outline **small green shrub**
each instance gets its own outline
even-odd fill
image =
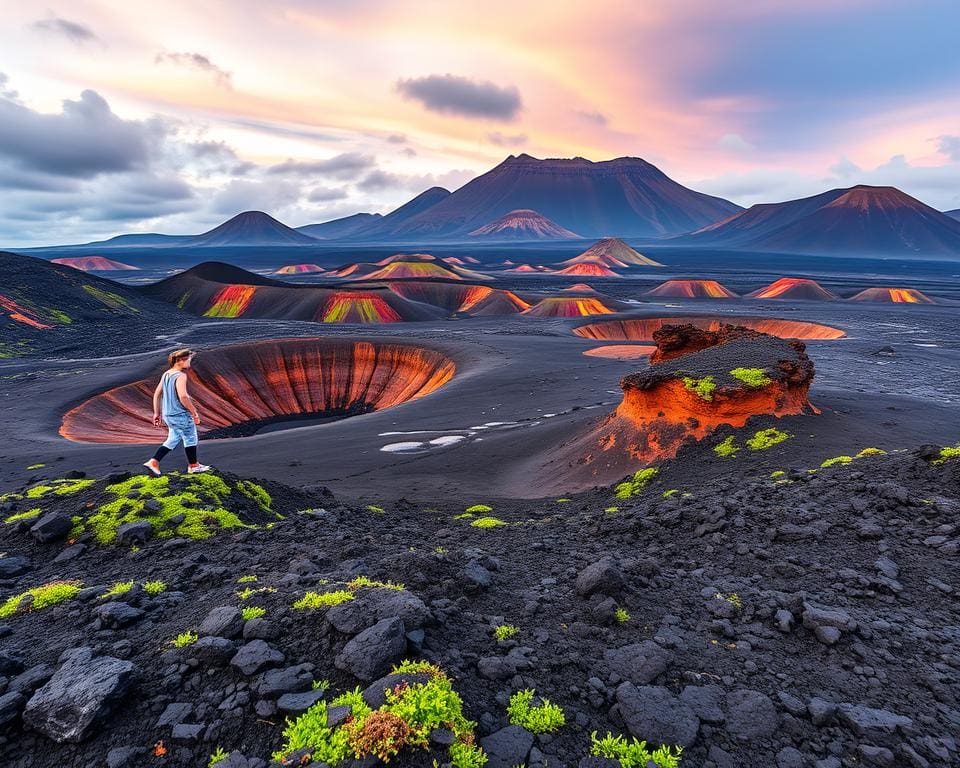
[[[835,457],[824,460],[821,464],[819,468],[825,468],[837,465],[843,465],[851,463],[854,460],[852,456],[846,455],[842,455]]]
[[[568,503],[572,501],[572,499],[568,498],[558,498],[560,499],[556,499],[556,503],[560,504],[564,503]]]
[[[491,506],[484,504],[477,504],[466,508],[463,514],[475,515],[476,514],[486,514],[491,512],[494,510]]]
[[[776,470],[770,473],[769,478],[774,479],[780,478],[785,476],[786,472],[783,470]]]
[[[645,741],[638,741],[635,737],[628,741],[622,736],[609,733],[601,739],[594,731],[591,735],[591,756],[615,759],[620,763],[621,768],[647,768],[651,762],[658,768],[679,768],[682,747],[678,746],[674,747],[662,746],[653,752],[649,751]]]
[[[266,613],[266,609],[258,606],[248,606],[241,609],[241,616],[244,621],[250,621],[250,620],[263,617]]]
[[[174,639],[170,641],[173,646],[177,648],[185,648],[195,643],[199,638],[198,634],[191,630],[178,634]]]
[[[870,456],[886,455],[888,453],[882,449],[877,448],[873,447],[868,447],[863,449],[856,454],[855,458],[858,459]]]
[[[256,595],[261,594],[270,594],[278,592],[276,587],[259,587],[257,588],[247,587],[235,593],[240,600],[247,600]]]
[[[618,607],[615,611],[615,619],[619,624],[623,624],[628,623],[631,617],[629,613],[626,609],[622,607]]]
[[[757,388],[765,386],[773,382],[766,374],[765,368],[747,368],[739,367],[730,371],[730,375],[751,387]]]
[[[382,507],[377,505],[368,505],[367,508],[368,510],[377,514],[385,514],[386,510]]]
[[[499,625],[494,630],[494,637],[497,641],[502,642],[514,637],[520,632],[519,628],[513,625]]]
[[[535,693],[533,688],[515,692],[511,697],[507,709],[508,718],[511,724],[519,726],[536,734],[551,733],[557,730],[565,724],[565,716],[562,708],[543,698],[540,706],[531,706]]]
[[[70,600],[78,594],[82,587],[82,583],[78,581],[54,581],[41,586],[29,589],[19,594],[10,597],[0,605],[0,618],[8,618],[17,613],[21,601],[28,596],[32,596],[33,599],[29,606],[29,611],[40,610]]]
[[[481,517],[474,520],[470,523],[470,527],[481,528],[494,528],[508,525],[507,522],[497,518],[487,516],[489,517]]]
[[[679,493],[679,489],[670,489],[663,492],[662,497],[668,499],[673,497]]]
[[[114,583],[109,589],[100,596],[100,599],[105,600],[120,596],[127,593],[133,588],[135,582],[131,581],[121,582]]]
[[[254,575],[244,575],[237,579],[236,583],[241,584],[254,583],[258,581],[258,576]]]
[[[451,760],[457,768],[482,768],[487,757],[474,743],[474,723],[464,717],[461,697],[453,690],[451,681],[439,668],[426,662],[405,662],[394,670],[406,673],[424,672],[430,675],[425,682],[399,685],[385,692],[385,704],[374,711],[364,701],[359,688],[336,697],[330,702],[320,701],[294,721],[288,721],[284,733],[284,744],[271,758],[281,763],[293,752],[303,749],[310,751],[308,761],[321,762],[334,766],[353,758],[358,759],[375,756],[385,763],[405,748],[429,749],[429,733],[440,726],[453,732],[454,742],[450,748]],[[329,727],[327,715],[328,706],[348,706],[351,710],[349,718],[340,726]]]
[[[324,593],[319,593],[311,591],[306,592],[302,598],[293,603],[293,609],[316,609],[333,607],[354,599],[356,598],[352,592],[345,590],[338,590]]]
[[[348,588],[354,591],[361,588],[376,588],[389,589],[397,591],[401,591],[405,589],[405,584],[388,581],[373,580],[365,576],[358,576],[347,584]]]
[[[216,749],[209,759],[208,764],[208,768],[212,768],[212,767],[226,759],[229,755],[219,744]]]
[[[746,444],[751,451],[765,450],[785,441],[790,438],[789,434],[774,428],[770,428],[758,431],[750,438],[746,440]]]
[[[38,463],[30,465],[26,468],[29,472],[30,471],[38,470],[43,468],[47,465],[44,463]]]
[[[243,495],[255,502],[263,512],[272,512],[272,498],[268,492],[260,485],[251,481],[245,480],[238,480],[235,485],[236,489]]]
[[[684,377],[682,380],[684,386],[688,391],[692,392],[705,401],[710,402],[713,398],[713,394],[717,387],[713,376],[707,376],[699,379],[695,379],[690,377]]]
[[[615,497],[619,499],[626,499],[640,493],[643,489],[658,473],[660,469],[653,467],[648,467],[636,472],[631,479],[619,484],[615,488]]]

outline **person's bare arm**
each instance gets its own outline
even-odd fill
[[[157,386],[154,392],[152,401],[153,405],[153,425],[161,428],[162,424],[160,412],[161,408],[162,386],[162,378],[161,381]]]
[[[191,414],[195,424],[200,424],[200,416],[198,411],[188,392],[187,385],[187,377],[185,374],[178,376],[176,383],[176,390],[181,403]]]

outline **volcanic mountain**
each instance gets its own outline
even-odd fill
[[[372,225],[383,217],[378,213],[358,213],[353,215],[324,222],[297,227],[296,231],[316,239],[336,239],[348,237]]]
[[[140,268],[108,259],[102,256],[90,256],[88,257],[80,257],[53,259],[51,263],[67,266],[83,271],[128,271],[137,270]]]
[[[212,246],[289,246],[318,244],[316,239],[287,226],[265,213],[258,211],[247,211],[237,215],[210,231],[178,243],[179,246],[197,247]]]
[[[639,158],[624,157],[602,162],[592,162],[583,158],[542,160],[523,154],[509,157],[490,171],[474,179],[422,212],[390,227],[384,219],[362,235],[366,239],[389,237],[421,240],[431,237],[463,237],[512,211],[531,208],[564,228],[587,237],[602,236],[612,232],[624,236],[662,237],[686,232],[722,219],[740,210],[734,203],[691,190],[672,180],[654,166]]]
[[[785,277],[779,279],[767,286],[747,294],[747,298],[766,299],[797,300],[838,300],[839,296],[828,290],[812,279]]]
[[[911,255],[915,254],[960,255],[960,223],[895,188],[860,185],[845,189],[835,189],[812,197],[780,203],[756,205],[723,221],[703,228],[676,241],[721,248],[739,248],[767,251],[800,253],[877,254]]]
[[[431,187],[399,207],[349,235],[347,239],[370,240],[391,240],[396,231],[400,228],[409,220],[424,213],[450,196],[450,191],[441,187]]]
[[[618,238],[607,237],[598,241],[583,253],[560,263],[567,265],[590,262],[602,263],[609,267],[634,266],[651,266],[658,267],[665,266],[640,253]]]
[[[547,240],[576,239],[581,236],[560,226],[536,211],[528,209],[519,209],[510,212],[491,222],[468,233],[472,237],[502,240],[508,239],[521,240]]]

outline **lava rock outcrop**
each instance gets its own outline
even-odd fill
[[[814,375],[814,367],[801,341],[787,341],[743,327],[722,325],[716,330],[706,330],[687,324],[663,326],[653,334],[657,347],[646,369],[621,378],[623,399],[617,409],[583,435],[561,450],[573,473],[581,480],[610,480],[656,460],[674,457],[685,440],[701,440],[722,425],[742,428],[752,416],[785,416],[816,412],[807,397]]]

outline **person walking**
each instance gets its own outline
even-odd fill
[[[161,476],[160,461],[182,442],[188,462],[187,472],[192,474],[210,471],[212,467],[199,463],[197,450],[198,440],[197,426],[200,422],[200,416],[196,406],[189,394],[187,385],[188,375],[195,353],[189,349],[181,349],[170,353],[168,357],[168,368],[162,376],[153,396],[153,424],[160,429],[165,424],[168,430],[168,437],[152,457],[143,465],[155,476]]]

